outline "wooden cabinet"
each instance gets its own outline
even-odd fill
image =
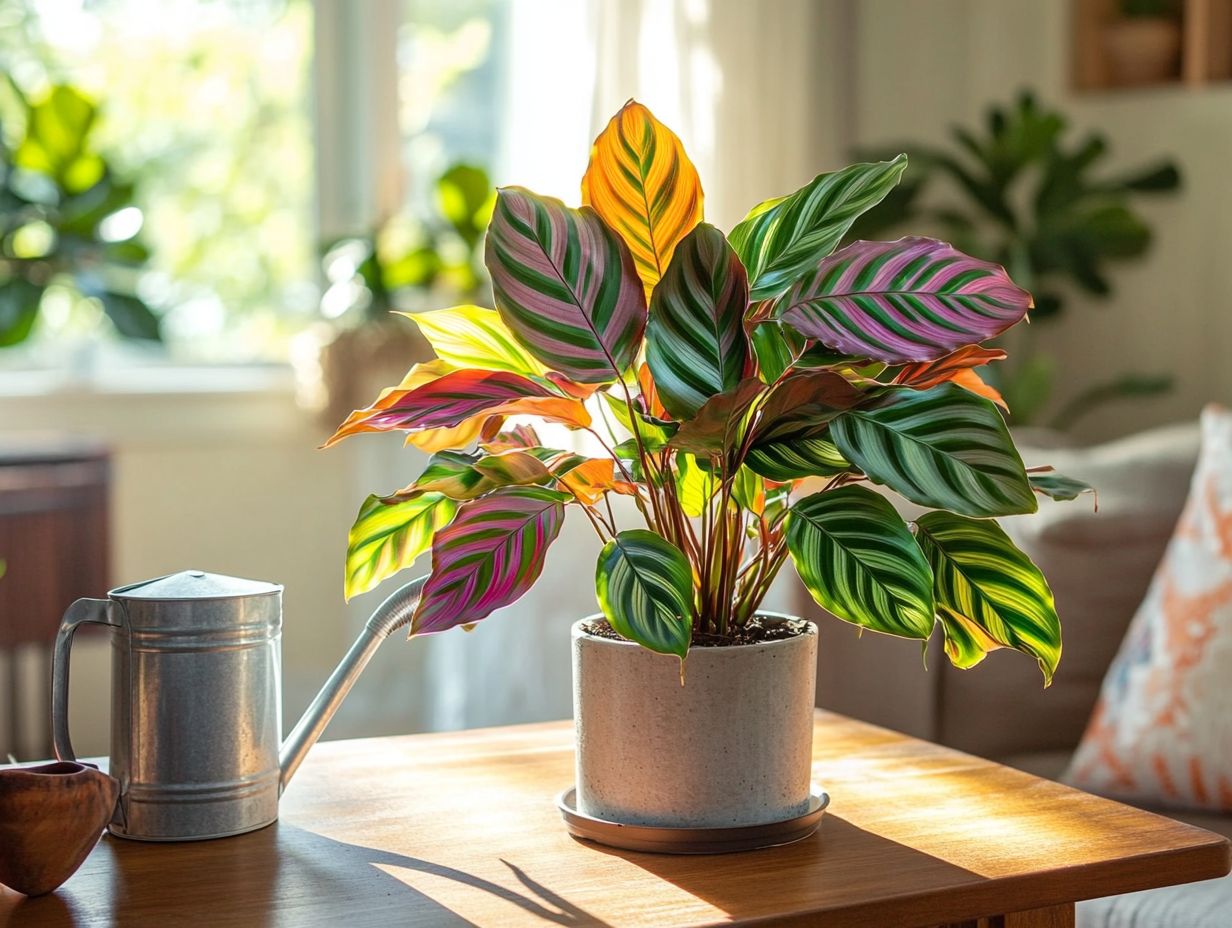
[[[1149,87],[1183,86],[1198,87],[1232,79],[1232,0],[1178,0],[1147,3],[1130,0],[1073,0],[1072,83],[1077,91],[1111,91]],[[1162,16],[1129,15],[1133,12],[1150,12],[1154,7],[1164,12]]]
[[[63,611],[78,596],[101,596],[109,587],[109,530],[108,507],[110,464],[105,448],[79,440],[49,437],[17,438],[0,437],[0,559],[6,563],[6,574],[0,581],[0,656],[3,660],[4,689],[0,691],[0,757],[9,753],[38,757],[50,754],[48,711],[50,649]],[[42,695],[37,715],[41,722],[35,731],[23,730],[22,720],[29,714],[20,701],[22,692],[30,689],[22,678],[22,668],[29,670],[32,661],[22,659],[22,652],[33,650],[39,653],[34,663],[42,678],[34,689]]]

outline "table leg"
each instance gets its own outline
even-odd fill
[[[984,918],[944,926],[940,928],[1075,928],[1075,910],[1073,902],[1060,905]]]

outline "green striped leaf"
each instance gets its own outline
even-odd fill
[[[965,515],[983,517],[1032,512],[1039,508],[1022,463],[1003,421],[993,404],[949,382],[924,391],[892,387],[878,403],[844,412],[830,424],[830,433],[840,453],[876,483],[884,484],[918,505],[951,510]]]
[[[1067,501],[1076,499],[1084,493],[1091,493],[1095,499],[1095,507],[1098,511],[1098,500],[1095,488],[1089,484],[1077,479],[1054,473],[1029,474],[1029,481],[1033,491],[1059,501]]]
[[[644,530],[628,530],[620,533],[605,545],[599,556],[596,577],[598,601],[607,620],[619,634],[653,651],[685,657],[691,640],[693,588],[691,567],[684,553],[655,533]]]
[[[823,260],[774,302],[773,314],[802,335],[848,355],[897,364],[936,360],[963,346],[980,343],[1003,332],[1023,318],[1031,305],[1031,295],[1014,284],[1000,266],[965,256],[946,243],[918,237],[889,242],[855,242]]]
[[[780,482],[816,476],[825,477],[851,470],[851,464],[843,458],[835,444],[825,436],[777,441],[751,447],[745,461],[748,468],[764,477]]]
[[[749,358],[749,348],[742,323],[748,303],[748,286],[744,269],[719,229],[701,222],[678,245],[670,264],[652,294],[646,334],[646,359],[663,405],[675,418],[686,419],[694,415],[708,398],[734,388],[741,381]]]
[[[979,663],[990,650],[1005,646],[1036,657],[1048,686],[1058,665],[1062,649],[1061,632],[1051,590],[1041,572],[994,521],[969,519],[946,512],[931,512],[918,520],[916,538],[933,570],[936,602],[945,632],[947,653],[954,665],[964,669]]]
[[[549,449],[512,449],[494,454],[477,454],[448,450],[435,453],[423,472],[407,492],[417,493],[430,492],[441,493],[455,500],[474,499],[502,486],[539,484],[550,480],[552,475],[541,456],[534,451],[556,454]]]
[[[348,535],[344,589],[346,599],[370,590],[389,577],[411,564],[430,547],[435,532],[450,522],[456,511],[456,503],[441,493],[404,492],[386,497],[371,495],[364,502]]]
[[[731,231],[731,242],[748,271],[754,301],[767,299],[781,294],[834,250],[860,215],[881,201],[899,181],[907,164],[906,155],[900,155],[892,161],[852,165],[837,172],[820,175],[792,195],[762,203]]]
[[[931,570],[905,523],[885,498],[864,487],[851,486],[815,494],[794,503],[788,515],[786,536],[789,550],[802,581],[819,604],[839,618],[871,630],[903,637],[927,640],[935,624]]]
[[[581,383],[605,383],[615,380],[632,364],[639,350],[647,315],[644,291],[627,244],[588,206],[575,211],[554,198],[539,196],[524,188],[512,187],[500,189],[486,240],[485,263],[492,279],[494,299],[503,321],[535,359]]]
[[[439,359],[458,369],[476,369],[502,371],[541,377],[548,369],[524,348],[505,324],[496,310],[470,305],[462,305],[451,308],[418,313],[402,313],[418,326]]]

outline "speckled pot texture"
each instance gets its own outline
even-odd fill
[[[689,828],[726,827],[774,823],[806,813],[809,802],[816,673],[817,628],[809,622],[805,634],[751,645],[691,648],[686,663],[683,687],[676,658],[647,651],[634,643],[590,635],[584,628],[599,616],[573,625],[574,712],[577,735],[576,781],[578,810],[586,815],[618,823]],[[763,618],[787,621],[789,617],[763,613]]]

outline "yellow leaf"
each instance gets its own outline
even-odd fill
[[[518,341],[495,310],[472,305],[462,305],[446,309],[417,313],[402,313],[414,322],[431,345],[439,359],[459,369],[483,369],[543,376],[548,369],[534,358]]]
[[[594,142],[587,170],[582,182],[582,202],[592,207],[604,221],[624,239],[632,253],[639,276],[644,284],[647,300],[669,263],[675,247],[703,217],[703,194],[697,171],[689,160],[678,137],[641,104],[630,100],[613,118]]]

